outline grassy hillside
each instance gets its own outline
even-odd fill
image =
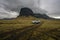
[[[20,17],[15,19],[9,20],[0,20],[0,31],[5,31],[14,30],[20,28],[22,28],[33,25],[32,23],[32,19],[33,20],[36,18],[28,17]]]
[[[40,26],[39,27],[39,28],[34,29],[37,31],[34,31],[33,36],[36,36],[36,39],[38,34],[39,36],[40,32],[46,31],[46,32],[53,29],[58,28],[60,28],[60,20],[50,20],[39,18],[41,19],[33,17],[28,16],[30,17],[19,17],[15,19],[11,20],[0,20],[0,33],[9,32],[9,31],[19,29],[27,27],[34,25],[36,24],[32,24],[32,21],[35,20],[40,20],[42,22],[40,23],[44,23]],[[47,40],[53,40],[55,40],[51,38],[51,37]],[[46,35],[45,37],[47,37]],[[41,35],[41,37],[42,37],[42,36]]]

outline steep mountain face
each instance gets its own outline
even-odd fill
[[[34,17],[40,18],[49,19],[50,17],[45,14],[36,13],[35,15],[34,13]]]
[[[20,12],[20,16],[33,16],[33,11],[31,9],[27,8],[22,8]]]
[[[18,16],[33,16],[39,18],[50,19],[51,19],[48,15],[39,13],[34,13],[30,8],[24,7],[26,8],[21,8],[20,15]]]

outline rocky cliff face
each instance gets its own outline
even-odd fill
[[[22,8],[20,12],[20,15],[18,16],[33,16],[33,11],[29,8]]]

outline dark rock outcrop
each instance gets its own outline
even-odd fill
[[[45,14],[36,13],[35,15],[34,13],[34,17],[40,18],[49,19],[51,18],[47,15]]]
[[[20,15],[18,16],[33,16],[37,18],[41,18],[48,19],[54,19],[52,18],[51,18],[47,15],[46,14],[34,13],[33,12],[30,8],[24,7],[26,8],[21,8]]]
[[[33,11],[29,8],[21,8],[20,15],[18,16],[33,16]]]

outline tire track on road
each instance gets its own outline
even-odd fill
[[[0,31],[0,38],[2,38],[8,35],[16,32],[20,32],[26,30],[24,29],[28,28],[32,26],[27,26],[28,27],[21,28],[14,30],[12,30],[8,32],[3,32],[1,33]],[[35,25],[31,25],[33,26]]]
[[[24,36],[29,35],[27,39],[26,37],[27,40],[32,34],[33,30],[34,30],[40,26],[42,24],[37,24],[30,26],[20,29],[9,31],[11,32],[0,33],[1,36],[0,37],[1,38],[4,40],[16,40],[22,37],[23,39],[23,35]],[[5,37],[9,35],[10,35],[9,37]],[[16,34],[16,32],[17,32],[17,33]],[[26,34],[27,35],[25,35],[25,34]]]
[[[39,26],[40,26],[40,24],[36,24],[38,25],[31,26],[27,28],[23,29],[23,32],[21,29],[22,32],[17,33],[19,34],[13,33],[10,37],[3,39],[6,40],[17,40],[23,36],[28,32],[32,31]]]
[[[45,34],[56,40],[60,40],[60,28],[56,28],[51,30],[50,30],[46,33]]]

